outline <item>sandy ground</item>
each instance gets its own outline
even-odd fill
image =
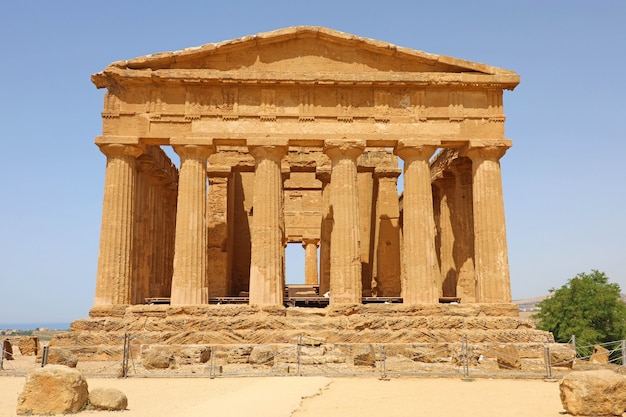
[[[402,378],[387,380],[370,378],[284,377],[247,378],[203,378],[87,378],[89,387],[113,387],[122,390],[129,399],[128,410],[120,412],[96,411],[84,411],[74,415],[99,417],[174,416],[284,417],[383,416],[405,417],[428,416],[508,416],[559,417],[564,412],[559,398],[558,383],[533,380],[478,379],[471,381],[450,378],[432,379]],[[25,377],[0,376],[0,417],[15,416],[17,398],[24,384]]]

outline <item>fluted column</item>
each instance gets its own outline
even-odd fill
[[[121,304],[130,304],[132,300],[132,270],[133,262],[132,253],[133,231],[134,227],[133,209],[136,178],[135,158],[143,152],[139,146],[116,144],[105,144],[100,146],[100,150],[107,156],[107,164],[106,168],[98,266],[94,306]]]
[[[357,159],[365,149],[365,141],[355,140],[332,140],[325,142],[324,152],[328,155],[332,162],[330,203],[333,222],[333,227],[331,235],[330,274],[330,304],[360,304],[362,300],[362,286],[360,248],[360,231],[357,178]]]
[[[429,159],[438,147],[439,143],[435,141],[404,141],[400,140],[394,152],[404,160],[403,224],[403,251],[402,258],[403,264],[402,295],[404,304],[438,303],[438,265],[435,247],[435,232],[432,191],[429,164]]]
[[[315,238],[303,238],[302,243],[305,250],[305,284],[310,285],[318,285],[319,281],[318,280],[317,252],[318,244],[320,240]]]
[[[472,159],[473,187],[474,248],[475,258],[475,271],[478,284],[477,302],[486,303],[511,302],[511,298],[505,218],[500,165],[499,160],[510,146],[510,141],[502,141],[495,144],[477,143],[473,140],[465,150],[465,155]]]
[[[434,210],[438,210],[439,216],[435,216],[436,220],[436,248],[439,258],[440,279],[439,292],[440,296],[449,297],[457,297],[457,270],[453,255],[455,238],[453,232],[453,213],[455,208],[454,193],[455,179],[447,174],[433,182],[433,188],[437,189],[438,198],[434,200]]]
[[[467,158],[456,158],[450,167],[455,177],[455,199],[456,203],[454,209],[453,223],[454,237],[454,257],[457,273],[457,297],[460,297],[462,303],[472,303],[476,302],[476,291],[477,283],[474,268],[474,249],[472,193],[472,166],[471,161]]]
[[[376,210],[375,250],[373,270],[375,275],[372,284],[372,296],[396,297],[401,295],[401,278],[399,208],[399,202],[397,184],[397,180],[401,172],[399,168],[375,167],[374,178],[377,183]]]
[[[320,261],[319,276],[320,286],[319,291],[320,295],[326,294],[330,289],[330,250],[332,226],[333,221],[331,212],[330,193],[331,186],[330,183],[330,169],[320,168],[318,167],[316,171],[316,178],[322,182],[322,217],[320,235]]]
[[[181,161],[180,165],[175,238],[173,273],[171,291],[171,305],[200,304],[208,304],[207,259],[207,231],[206,218],[207,196],[207,181],[206,168],[207,158],[213,151],[212,146],[190,145],[173,146]]]
[[[284,270],[284,250],[283,185],[281,170],[281,161],[288,151],[288,147],[286,143],[267,145],[248,143],[248,147],[255,160],[255,170],[252,223],[250,227],[251,241],[251,255],[249,296],[251,305],[282,305],[283,301],[285,281]]]

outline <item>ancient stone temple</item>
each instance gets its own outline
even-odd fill
[[[182,328],[198,331],[194,343],[249,341],[248,336],[219,333],[216,329],[228,326],[227,312],[274,317],[267,322],[281,321],[282,335],[254,333],[255,343],[277,340],[303,330],[303,313],[283,307],[291,295],[326,306],[327,314],[338,315],[350,305],[367,315],[447,315],[450,308],[471,310],[470,315],[518,317],[511,299],[500,164],[500,159],[512,144],[505,136],[502,91],[514,89],[520,81],[517,73],[487,65],[408,49],[319,27],[295,27],[174,52],[156,54],[113,63],[91,78],[97,87],[105,89],[102,135],[95,140],[107,161],[95,302],[88,319],[74,323],[73,331],[89,331],[102,324],[103,331],[135,329],[137,317],[153,320],[187,314],[221,318],[192,327],[187,320]],[[285,286],[285,246],[292,242],[306,250],[303,293]],[[364,333],[326,329],[317,323],[318,336],[362,341]],[[386,333],[372,338],[378,341],[406,341],[415,336]],[[119,317],[118,324],[97,322],[101,317]],[[151,329],[179,329],[170,325],[153,324]],[[509,333],[492,336],[494,341],[513,338]]]
[[[512,143],[504,137],[503,90],[515,88],[520,79],[515,73],[481,64],[415,51],[318,27],[297,27],[205,46],[117,62],[91,78],[98,88],[106,88],[102,134],[95,141],[107,158],[102,226],[95,305],[143,304],[149,298],[170,298],[172,305],[207,304],[213,298],[247,295],[252,305],[282,305],[285,282],[284,250],[287,243],[298,242],[306,248],[306,284],[319,285],[321,295],[328,292],[331,304],[359,304],[364,296],[401,297],[405,304],[438,303],[441,298],[454,297],[463,302],[507,302],[511,301],[499,160]],[[404,189],[401,200],[398,196],[399,158],[403,164]],[[163,150],[171,146],[181,161],[176,167]]]

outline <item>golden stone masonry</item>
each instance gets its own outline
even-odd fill
[[[170,299],[172,305],[208,304],[214,298],[246,296],[251,305],[283,305],[285,286],[284,250],[287,243],[300,242],[306,250],[305,283],[318,288],[316,295],[328,293],[330,304],[360,304],[363,297],[399,297],[404,304],[422,304],[457,299],[461,302],[496,303],[511,302],[499,160],[512,143],[504,137],[503,89],[513,89],[520,81],[514,72],[453,58],[429,54],[317,27],[296,27],[199,47],[116,62],[91,78],[98,88],[106,88],[102,134],[95,141],[107,158],[98,276],[94,306],[143,304],[150,299]],[[181,158],[177,168],[161,148],[170,145]],[[398,198],[399,156],[403,161],[404,193]]]
[[[500,160],[512,142],[504,137],[503,91],[516,88],[520,77],[514,72],[481,64],[404,48],[319,27],[294,27],[214,44],[116,62],[91,78],[97,87],[105,89],[102,135],[95,140],[107,160],[96,294],[89,318],[73,322],[71,335],[56,338],[50,346],[68,346],[87,357],[99,349],[83,349],[86,344],[102,345],[118,343],[122,332],[140,331],[144,340],[168,344],[278,343],[303,334],[332,342],[377,343],[456,342],[469,331],[477,342],[543,342],[553,340],[550,334],[535,330],[532,323],[520,319],[511,298]],[[302,245],[305,252],[304,285],[285,285],[285,248],[288,243]],[[168,146],[180,157],[178,167],[167,155]],[[326,308],[298,309],[288,307],[309,305]],[[403,192],[399,196],[398,179],[403,180]]]

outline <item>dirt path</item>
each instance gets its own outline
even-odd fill
[[[136,378],[122,379],[88,378],[89,387],[114,387],[123,391],[129,399],[129,409],[123,412],[85,411],[75,415],[105,417],[168,416],[203,417],[209,415],[236,417],[311,417],[392,416],[396,417],[437,416],[508,416],[558,417],[563,410],[559,397],[558,383],[535,380],[476,380],[468,383],[458,379],[416,379],[402,378],[383,381],[373,378],[279,377],[269,378],[229,378],[217,379],[195,378]],[[0,417],[14,417],[17,398],[23,386],[24,377],[4,377],[0,378]]]

